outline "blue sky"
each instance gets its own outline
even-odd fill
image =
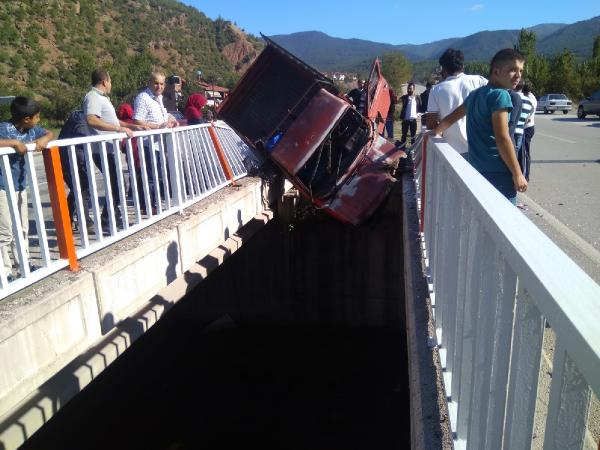
[[[302,0],[291,2],[279,0],[184,0],[183,3],[193,6],[214,20],[219,16],[233,22],[246,31],[256,35],[260,32],[268,35],[317,30],[335,37],[363,39],[394,44],[414,43],[419,44],[451,37],[460,37],[486,30],[518,29],[544,23],[573,23],[600,15],[600,0],[566,0],[483,1],[443,0],[413,1],[385,0],[361,2],[354,0]]]

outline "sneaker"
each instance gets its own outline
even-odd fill
[[[12,283],[15,279],[15,278],[12,274],[8,274],[7,277],[7,279],[8,283]]]
[[[41,268],[40,266],[30,263],[29,264],[29,268],[30,272],[33,272]]]

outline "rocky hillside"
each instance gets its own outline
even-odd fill
[[[202,70],[204,78],[217,84],[232,86],[242,72],[260,51],[262,44],[257,38],[245,34],[230,22],[220,19],[213,21],[194,8],[172,0],[13,0],[0,2],[0,95],[28,94],[43,100],[45,115],[59,119],[77,105],[89,84],[89,73],[97,66],[108,68],[113,78],[113,94],[116,102],[130,97],[144,84],[150,70],[155,66],[193,81],[197,69]]]

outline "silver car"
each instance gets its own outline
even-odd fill
[[[577,113],[578,118],[583,119],[589,114],[594,114],[600,116],[600,90],[594,93],[590,96],[580,101]]]
[[[565,94],[545,94],[539,98],[537,106],[536,111],[543,111],[544,114],[551,113],[551,115],[555,111],[563,111],[563,114],[567,114],[572,108],[572,103]]]

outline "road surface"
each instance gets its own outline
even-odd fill
[[[535,120],[536,130],[532,143],[532,162],[529,189],[520,198],[527,206],[526,215],[597,282],[600,283],[600,121],[597,117],[581,120],[576,118],[575,113],[546,115],[538,113]]]

